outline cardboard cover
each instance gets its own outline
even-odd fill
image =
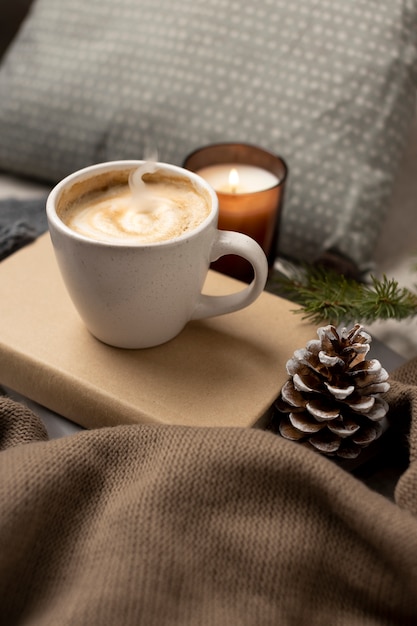
[[[2,292],[0,312],[0,383],[87,428],[143,422],[206,426],[253,426],[260,420],[274,401],[287,377],[285,365],[295,349],[303,347],[308,340],[316,337],[316,328],[301,320],[301,315],[293,313],[294,305],[265,291],[256,302],[241,311],[207,320],[190,322],[177,338],[159,347],[140,350],[126,350],[110,347],[93,338],[83,325],[67,294],[57,267],[48,233],[0,263],[0,281]],[[242,288],[242,283],[210,270],[204,292],[214,294],[228,293]]]

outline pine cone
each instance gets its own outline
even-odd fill
[[[283,387],[276,403],[279,432],[284,438],[305,443],[323,454],[348,459],[356,458],[362,450],[380,436],[382,429],[381,423],[388,409],[388,404],[378,395],[388,391],[389,387],[387,372],[376,359],[365,360],[370,347],[371,338],[358,323],[351,330],[343,329],[340,336],[333,325],[319,328],[317,332],[319,339],[310,341],[305,349],[297,350],[287,364],[287,371],[290,377]]]

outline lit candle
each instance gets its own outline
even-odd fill
[[[218,225],[219,229],[241,232],[253,238],[263,248],[271,268],[275,257],[282,196],[287,170],[285,163],[281,158],[258,147],[245,144],[216,144],[198,149],[185,160],[184,165],[206,180],[216,192],[219,200],[219,212]],[[251,267],[239,257],[228,256],[216,261],[213,267],[228,274],[244,280],[251,280]]]
[[[225,163],[204,167],[196,172],[208,182],[209,182],[216,192],[238,194],[259,192],[273,187],[279,184],[279,179],[272,173],[262,168],[255,166],[243,164]]]
[[[207,166],[196,171],[199,175],[212,185],[217,193],[219,200],[219,228],[225,230],[233,230],[245,233],[253,238],[263,247],[264,251],[268,251],[273,232],[276,219],[277,204],[277,191],[280,181],[276,175],[262,168],[250,165],[234,163],[226,163]]]

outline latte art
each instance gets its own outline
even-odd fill
[[[141,195],[132,193],[128,185],[117,185],[105,190],[90,193],[65,207],[61,214],[61,219],[69,228],[89,238],[101,241],[131,244],[143,244],[166,241],[180,236],[186,232],[195,229],[207,216],[209,212],[207,201],[190,185],[173,184],[161,182],[157,184],[152,183],[147,191]]]

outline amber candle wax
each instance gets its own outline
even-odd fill
[[[244,233],[256,240],[265,252],[270,267],[272,266],[276,255],[282,197],[287,170],[286,166],[282,159],[258,147],[245,144],[216,144],[196,151],[186,159],[184,166],[194,171],[211,184],[219,198],[219,214],[218,227],[223,230],[231,230]],[[221,259],[212,266],[216,269],[247,282],[252,278],[251,269],[240,257],[230,256]]]
[[[267,255],[270,250],[273,238],[278,198],[280,191],[278,178],[273,174],[261,168],[254,166],[230,163],[228,164],[208,166],[197,171],[200,176],[207,180],[215,190],[219,199],[219,228],[223,230],[231,230],[245,233],[257,241]]]

